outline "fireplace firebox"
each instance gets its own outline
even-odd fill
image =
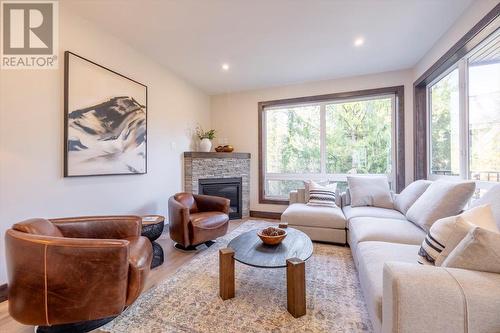
[[[199,179],[199,189],[198,194],[217,196],[226,198],[230,200],[230,204],[229,219],[242,219],[242,177],[236,178],[213,178]]]

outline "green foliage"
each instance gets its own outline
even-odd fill
[[[326,173],[375,173],[382,174],[391,172],[391,112],[392,106],[390,97],[372,100],[331,104],[326,106]],[[269,110],[266,113],[266,172],[277,173],[321,173],[320,116],[320,107],[316,105]],[[301,186],[301,181],[292,180],[268,181],[267,194],[286,196],[289,191]]]
[[[441,174],[457,174],[458,172],[456,163],[453,163],[453,155],[459,149],[454,142],[458,134],[453,132],[453,127],[452,116],[458,111],[453,109],[458,105],[453,99],[458,97],[458,88],[457,84],[458,80],[456,70],[442,79],[432,87],[430,95],[431,101],[431,143],[432,147],[431,160],[431,167],[433,172]]]
[[[391,98],[326,105],[326,113],[327,129],[326,134],[327,162],[327,173],[364,173],[379,174],[390,173],[391,167]]]
[[[266,136],[267,140],[266,145],[267,171],[279,173],[320,173],[320,111],[319,106],[309,106],[284,109],[269,110],[266,115],[267,119]]]
[[[212,140],[215,138],[216,131],[217,130],[213,129],[206,131],[205,132],[201,126],[198,126],[196,129],[196,134],[200,140],[207,138],[207,139]]]

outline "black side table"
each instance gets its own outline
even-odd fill
[[[164,253],[161,245],[155,242],[161,235],[163,231],[164,227],[164,222],[165,218],[160,215],[146,215],[142,217],[142,230],[141,235],[147,237],[151,241],[153,248],[153,258],[151,264],[151,268],[159,267],[164,261]]]

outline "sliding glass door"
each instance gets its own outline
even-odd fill
[[[480,196],[487,189],[500,181],[500,32],[498,31],[489,38],[475,48],[448,71],[428,86],[428,137],[430,142],[428,154],[430,179],[445,178],[471,179],[476,181],[478,189],[476,196]]]

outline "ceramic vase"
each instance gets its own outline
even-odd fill
[[[207,138],[205,138],[201,140],[199,146],[201,152],[210,152],[212,146],[212,142]]]

